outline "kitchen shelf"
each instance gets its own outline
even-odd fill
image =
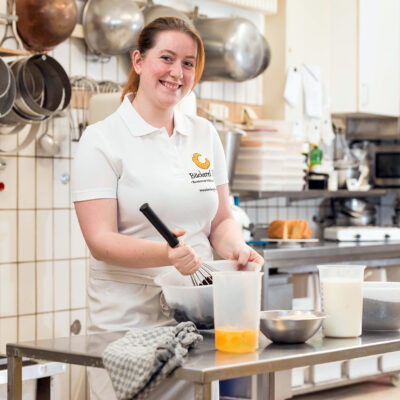
[[[320,198],[341,198],[358,197],[356,198],[365,197],[372,197],[383,196],[388,193],[388,189],[374,189],[367,191],[357,191],[339,190],[335,191],[319,190],[290,191],[241,191],[233,192],[233,195],[237,194],[242,201],[263,199],[281,197],[287,198],[293,201],[298,200],[304,200]]]
[[[0,56],[4,56],[2,57],[9,56],[27,56],[31,55],[31,52],[25,50],[21,50],[11,49],[0,47]]]

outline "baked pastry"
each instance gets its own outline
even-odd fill
[[[305,220],[273,220],[269,225],[267,233],[267,238],[286,239],[306,239],[311,237],[311,230],[308,224]]]

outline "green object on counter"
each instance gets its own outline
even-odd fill
[[[310,170],[313,166],[317,165],[321,165],[322,161],[323,152],[322,151],[318,146],[317,144],[314,144],[312,150],[310,151],[309,164]]]

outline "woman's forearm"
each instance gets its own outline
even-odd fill
[[[88,245],[92,255],[95,259],[115,265],[137,268],[154,267],[167,265],[171,264],[168,258],[167,244],[143,239],[134,238],[114,232],[107,232],[96,235]]]
[[[223,258],[230,259],[234,256],[234,252],[236,248],[240,245],[244,244],[242,233],[238,224],[233,218],[226,218],[220,222],[217,226],[212,229],[210,237],[210,242],[215,251]]]

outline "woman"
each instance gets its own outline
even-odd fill
[[[212,247],[222,258],[235,260],[244,265],[250,260],[263,265],[263,258],[244,243],[239,229],[231,214],[227,176],[223,151],[217,132],[207,120],[199,117],[189,117],[174,110],[174,106],[195,87],[201,76],[204,64],[204,49],[200,37],[187,23],[177,18],[158,18],[143,29],[138,39],[138,47],[132,55],[133,66],[123,93],[123,100],[117,111],[104,120],[89,126],[82,137],[74,162],[73,179],[73,201],[83,234],[91,253],[90,277],[88,286],[89,304],[89,329],[91,333],[166,325],[174,322],[162,314],[159,301],[161,289],[154,285],[153,277],[169,268],[177,268],[184,276],[197,271],[202,260],[212,259]],[[149,203],[167,226],[175,228],[174,233],[180,238],[181,244],[178,248],[170,248],[139,210],[140,204]],[[113,399],[112,391],[102,371],[92,369],[89,373],[92,399]],[[162,384],[152,396],[156,399],[183,399],[190,384],[171,382]]]

